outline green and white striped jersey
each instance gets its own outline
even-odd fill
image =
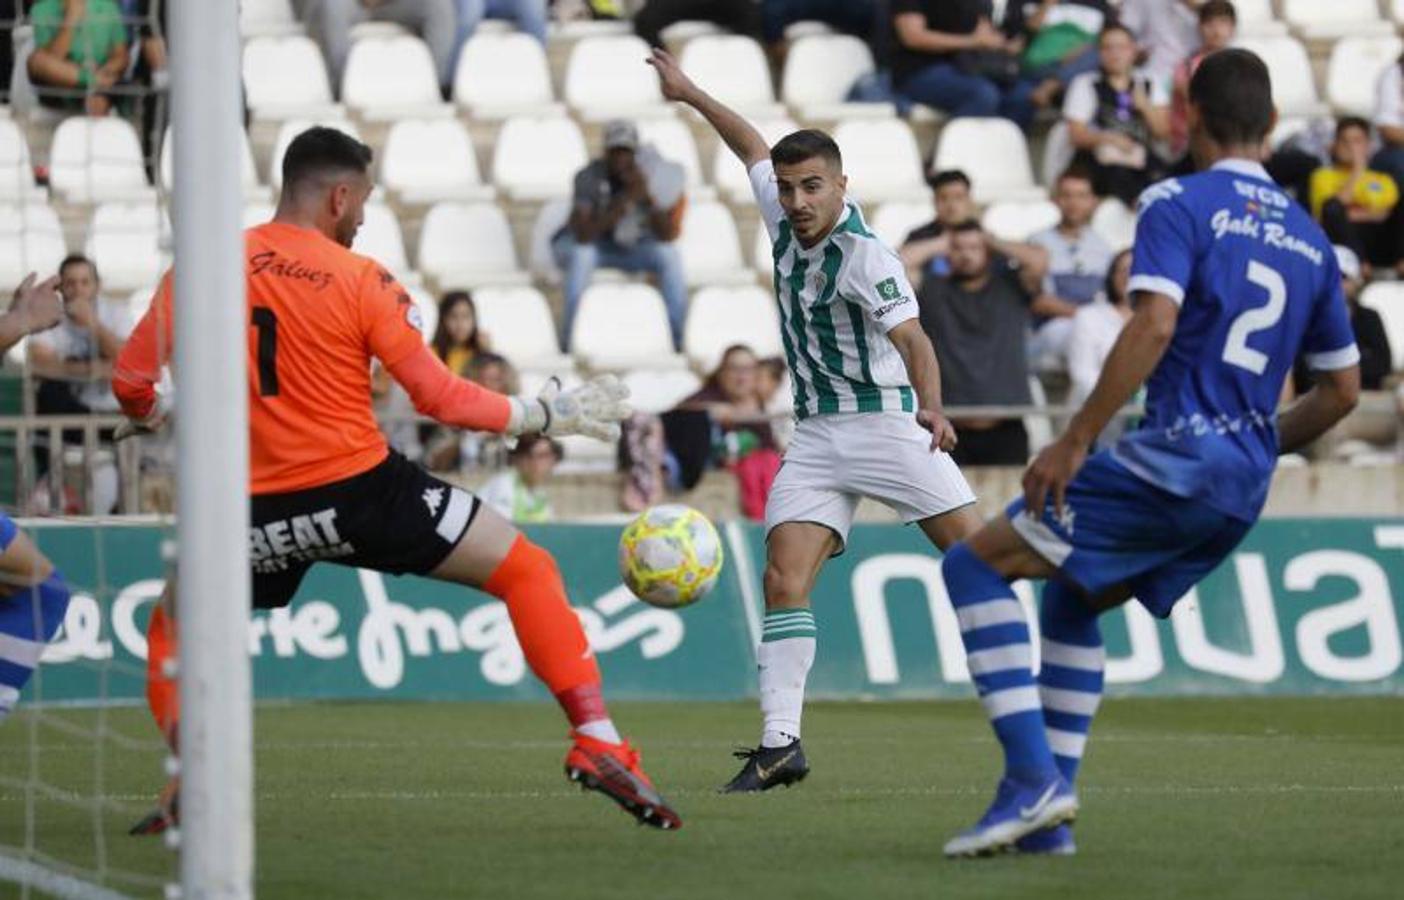
[[[780,311],[782,340],[790,370],[797,418],[841,412],[916,411],[916,400],[902,358],[887,333],[896,326],[918,316],[918,307],[900,259],[868,230],[858,206],[849,200],[829,236],[807,250],[795,238],[780,206],[772,162],[764,159],[749,170],[750,181],[773,246],[774,286]]]

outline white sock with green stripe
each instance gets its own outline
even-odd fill
[[[812,612],[806,608],[769,610],[765,613],[761,642],[757,650],[760,701],[764,722],[761,746],[766,747],[785,746],[799,738],[806,679],[815,657],[817,631]]]

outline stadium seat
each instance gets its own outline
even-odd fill
[[[246,196],[257,194],[264,189],[260,183],[247,133],[245,131],[241,151],[241,186]],[[171,139],[172,129],[168,125],[162,142],[159,159],[159,174],[163,188],[168,192],[172,190],[174,170],[174,143]]]
[[[1374,282],[1365,287],[1359,298],[1360,304],[1378,312],[1383,322],[1392,354],[1392,368],[1397,372],[1404,371],[1404,283],[1394,282]]]
[[[1093,216],[1091,226],[1107,243],[1115,252],[1133,245],[1135,236],[1136,217],[1134,212],[1118,200],[1108,197],[1100,203]]]
[[[786,57],[781,82],[782,101],[793,110],[798,117],[808,120],[838,120],[865,115],[888,117],[895,115],[895,107],[889,103],[847,103],[848,93],[858,79],[873,72],[876,66],[866,42],[850,35],[812,35],[792,43]]]
[[[962,169],[971,179],[975,199],[982,204],[1002,200],[1034,200],[1046,198],[1046,191],[1035,184],[1026,141],[1017,125],[1004,118],[959,118],[947,124],[941,133],[932,169],[937,170]]]
[[[414,303],[420,317],[420,327],[426,343],[431,342],[438,325],[438,303],[435,297],[419,285],[405,288]]]
[[[688,190],[695,199],[699,192],[709,195],[714,192],[704,182],[697,147],[692,132],[684,122],[674,117],[639,119],[637,123],[641,143],[651,145],[666,159],[682,166],[686,174]]]
[[[699,372],[711,372],[717,367],[726,348],[734,344],[743,344],[750,347],[759,357],[780,356],[783,352],[779,317],[774,296],[765,289],[753,285],[741,287],[709,287],[696,292],[690,303],[684,333],[683,347],[690,364]]]
[[[255,118],[272,119],[329,117],[337,115],[339,108],[334,102],[329,78],[323,56],[315,42],[302,34],[279,37],[257,37],[247,42],[243,48],[242,69],[245,101]]]
[[[570,358],[561,353],[557,338],[558,330],[545,297],[532,286],[504,287],[484,287],[473,292],[480,330],[489,338],[493,351],[505,356],[519,370],[559,372],[572,370],[573,364]]]
[[[405,203],[424,204],[440,200],[484,199],[493,196],[493,190],[482,183],[471,138],[465,126],[456,119],[402,120],[390,127],[380,159],[380,183]]]
[[[275,204],[267,199],[246,202],[242,215],[242,224],[245,229],[255,227],[266,223],[272,220],[276,210]]]
[[[20,204],[0,203],[0,290],[6,298],[29,272],[54,274],[67,251],[62,227],[55,210],[42,200],[35,199]]]
[[[240,7],[240,34],[247,38],[260,36],[298,34],[303,32],[303,26],[295,18],[289,0],[242,0]]]
[[[551,245],[555,235],[569,219],[572,201],[568,198],[557,198],[548,201],[541,206],[534,221],[529,239],[528,258],[528,267],[533,277],[550,285],[560,285],[563,276],[557,265]]]
[[[635,370],[627,373],[621,378],[630,391],[630,405],[638,412],[649,414],[660,414],[674,408],[702,387],[702,380],[694,373],[685,369],[666,370]]]
[[[1238,22],[1238,34],[1245,36],[1264,36],[1271,37],[1282,36],[1287,33],[1287,25],[1276,18],[1272,5],[1272,0],[1233,0]]]
[[[15,201],[33,197],[41,197],[43,192],[36,186],[27,141],[19,125],[10,119],[0,119],[0,201]]]
[[[445,202],[432,206],[425,217],[420,235],[417,257],[420,272],[445,288],[470,288],[488,284],[525,284],[529,276],[519,268],[509,222],[497,204],[492,202],[465,203]]]
[[[743,165],[722,141],[717,141],[712,161],[712,181],[725,198],[734,203],[744,204],[754,202],[748,175]],[[784,117],[771,119],[757,120],[752,123],[765,139],[768,145],[772,145],[785,136],[797,130],[799,126],[792,120]]]
[[[377,261],[400,280],[408,284],[417,284],[420,277],[411,269],[406,255],[404,239],[400,225],[393,211],[385,203],[372,201],[364,206],[365,217],[353,243],[352,250]]]
[[[1391,0],[1391,6],[1390,10],[1393,21],[1398,24],[1404,25],[1404,0]]]
[[[282,188],[282,161],[292,140],[310,127],[321,126],[334,128],[359,140],[360,136],[359,130],[350,120],[330,118],[321,120],[290,119],[282,123],[276,136],[270,160],[269,182],[275,189]]]
[[[737,228],[730,212],[724,204],[714,201],[688,202],[684,213],[677,245],[682,258],[688,285],[751,283],[753,279],[743,260]]]
[[[492,178],[495,185],[515,199],[539,200],[570,195],[574,176],[588,161],[584,139],[578,126],[570,119],[563,117],[515,117],[506,121],[498,135],[493,154]]]
[[[677,44],[683,44],[698,37],[725,34],[724,28],[714,22],[702,20],[683,19],[672,23],[659,32],[665,45],[670,46]]]
[[[848,194],[864,203],[906,199],[927,192],[923,183],[921,158],[914,135],[906,122],[899,119],[884,120],[852,120],[839,123],[832,135],[842,151],[844,171],[849,180]]]
[[[434,63],[427,45],[418,37],[407,35],[366,38],[351,45],[342,80],[342,98],[346,105],[367,120],[416,118],[449,115],[452,108],[442,102]]]
[[[1377,0],[1281,0],[1284,21],[1310,40],[1330,39],[1353,35],[1375,35],[1392,33],[1393,25],[1381,18]]]
[[[132,200],[152,197],[153,191],[147,183],[139,139],[133,125],[115,116],[96,118],[76,116],[64,120],[54,132],[50,149],[50,185],[61,197],[70,202],[95,203],[111,200]]]
[[[1372,118],[1375,106],[1376,86],[1382,73],[1390,66],[1395,64],[1404,50],[1404,41],[1393,35],[1378,36],[1353,36],[1342,38],[1333,45],[1328,68],[1326,92],[1328,99],[1336,113]]]
[[[1329,114],[1329,108],[1320,101],[1315,84],[1310,60],[1305,47],[1296,39],[1289,37],[1248,37],[1238,41],[1237,46],[1250,50],[1262,58],[1270,71],[1274,98],[1280,115],[1312,117]]]
[[[573,325],[570,342],[571,352],[590,370],[623,371],[633,368],[675,368],[683,365],[683,359],[673,351],[667,315],[662,297],[653,286],[639,283],[605,284],[597,283],[586,289],[581,298]]]
[[[566,69],[563,86],[564,100],[583,119],[594,121],[623,117],[628,118],[670,115],[652,71],[642,62],[649,56],[649,48],[641,38],[631,35],[586,37],[572,48]]]
[[[554,99],[548,62],[544,50],[534,38],[523,33],[489,34],[476,32],[462,47],[456,69],[452,94],[455,102],[466,110],[473,119],[500,119],[512,115],[552,111]]]
[[[169,221],[154,201],[134,203],[103,203],[94,209],[86,240],[85,253],[96,264],[106,291],[125,292],[157,282],[168,264],[170,255],[163,247],[162,231],[169,235]]]
[[[158,289],[159,283],[153,283],[136,288],[131,291],[122,299],[125,304],[130,319],[134,322],[140,319],[149,309],[155,294]]]
[[[808,37],[833,35],[835,31],[828,23],[816,20],[802,20],[793,22],[786,26],[784,33],[784,39],[792,44]],[[998,8],[998,3],[1003,0],[996,0],[995,19],[1001,18],[1001,12]]]
[[[752,246],[752,263],[757,273],[764,277],[768,283],[773,285],[774,270],[773,246],[764,223],[758,222],[756,227],[754,240]]]
[[[689,42],[682,51],[679,61],[681,68],[703,89],[724,103],[752,117],[783,116],[785,111],[776,103],[768,62],[759,44],[753,38],[737,35],[702,36]]]
[[[913,200],[891,201],[880,205],[869,222],[869,228],[887,246],[896,249],[913,230],[929,223],[934,219],[935,214],[932,200]]]
[[[1037,201],[1001,201],[988,206],[980,219],[985,230],[999,238],[1011,241],[1023,241],[1035,233],[1057,225],[1061,217],[1058,207],[1049,200]]]
[[[1061,120],[1050,128],[1046,137],[1040,168],[1040,183],[1050,187],[1056,185],[1059,176],[1071,163],[1076,152],[1071,142],[1067,124]]]

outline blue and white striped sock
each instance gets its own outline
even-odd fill
[[[62,623],[67,610],[70,594],[61,576],[55,571],[48,579],[33,588],[21,589],[9,597],[0,599],[0,721],[6,718],[18,700],[21,691],[37,666],[45,646]]]
[[[961,543],[946,553],[942,574],[959,622],[970,671],[987,714],[1004,750],[1006,774],[1027,782],[1041,782],[1057,771],[1044,732],[1043,713],[1031,665],[1031,645],[1027,620],[1013,592],[1003,578]]]
[[[799,738],[806,679],[815,657],[817,641],[817,630],[811,609],[768,609],[764,618],[761,642],[757,650],[760,703],[764,721],[761,745],[765,747],[785,746]]]
[[[1051,580],[1044,588],[1040,619],[1041,633],[1041,669],[1038,677],[1047,739],[1059,769],[1070,784],[1075,780],[1084,751],[1088,733],[1102,695],[1104,682],[1105,652],[1096,613],[1074,590]]]

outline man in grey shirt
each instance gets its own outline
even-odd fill
[[[1061,173],[1054,191],[1054,201],[1062,214],[1057,226],[1033,234],[1028,242],[1047,250],[1049,263],[1039,300],[1039,315],[1029,352],[1030,359],[1039,371],[1064,369],[1072,318],[1078,308],[1093,301],[1101,291],[1114,251],[1090,224],[1098,203],[1089,170],[1075,166]]]
[[[668,312],[674,343],[680,347],[687,302],[686,283],[680,255],[673,242],[679,234],[686,176],[681,166],[662,158],[652,147],[640,147],[637,128],[627,120],[608,122],[604,131],[605,156],[591,162],[575,176],[572,211],[568,224],[554,237],[552,249],[565,276],[564,293],[563,343],[568,345],[579,300],[597,267],[602,266],[633,272],[650,272],[657,278]]]

